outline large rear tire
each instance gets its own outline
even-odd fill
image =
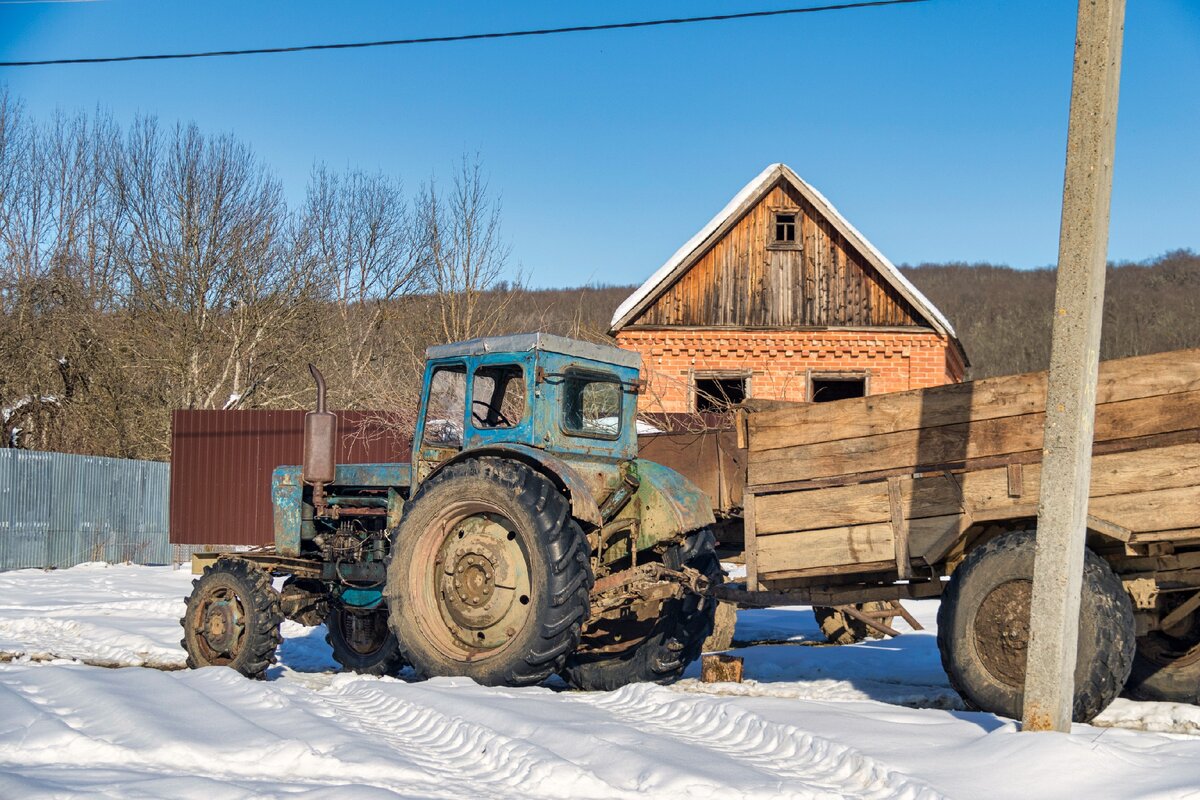
[[[942,597],[938,615],[938,643],[943,665],[951,684],[971,707],[1018,719],[1022,713],[1035,540],[1033,531],[1018,531],[1001,536],[972,551],[956,569]],[[1079,626],[1073,719],[1078,722],[1089,722],[1118,695],[1130,673],[1134,651],[1134,622],[1131,603],[1119,579],[1099,556],[1087,550],[1085,560]]]
[[[383,676],[396,675],[404,665],[395,634],[390,630],[387,608],[383,607],[371,610],[357,610],[335,603],[326,619],[327,631],[326,639],[332,650],[334,659],[344,668],[360,674]]]
[[[701,655],[704,643],[712,631],[715,610],[718,603],[715,599],[686,592],[682,597],[666,601],[653,628],[643,641],[617,654],[595,654],[577,653],[568,658],[563,676],[574,688],[591,691],[610,691],[635,682],[671,683],[681,676],[688,665]],[[678,569],[684,566],[696,569],[712,582],[718,582],[724,577],[715,551],[715,541],[710,530],[701,530],[668,550],[663,560],[667,568]]]
[[[181,642],[188,654],[187,665],[191,668],[211,666],[227,666],[250,678],[262,679],[269,665],[275,662],[276,650],[281,642],[280,625],[283,619],[278,593],[272,588],[270,575],[244,559],[225,557],[206,567],[201,577],[193,581],[193,591],[186,599],[185,616],[180,620],[185,635]]]
[[[519,686],[539,683],[561,668],[567,655],[579,644],[581,625],[588,615],[591,577],[587,540],[570,514],[569,502],[547,477],[522,463],[494,458],[478,458],[451,465],[425,482],[417,492],[399,529],[386,587],[391,627],[399,643],[400,652],[420,677],[467,676],[482,684]]]

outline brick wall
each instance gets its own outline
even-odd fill
[[[751,397],[807,401],[806,394],[809,374],[866,373],[870,395],[962,381],[965,370],[959,352],[948,338],[935,333],[876,331],[796,331],[662,330],[626,329],[615,334],[620,346],[641,353],[648,386],[639,403],[643,411],[685,412],[692,410],[692,386],[696,373],[748,372]]]

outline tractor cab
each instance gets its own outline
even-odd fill
[[[640,355],[620,349],[542,333],[532,333],[479,339],[428,348],[423,386],[423,395],[415,431],[413,453],[415,483],[426,478],[439,466],[464,451],[517,447],[538,449],[567,461],[596,461],[610,466],[637,456],[636,419]]]

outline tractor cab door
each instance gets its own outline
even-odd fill
[[[414,464],[414,483],[419,483],[439,464],[462,450],[467,417],[466,394],[466,367],[464,363],[443,363],[430,366],[427,372],[426,390],[415,432],[416,438],[413,444]]]

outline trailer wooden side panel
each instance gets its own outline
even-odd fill
[[[779,581],[835,574],[925,571],[945,560],[973,524],[1036,518],[1040,481],[1045,374],[1039,373],[922,390],[835,403],[748,411],[748,491],[754,493],[755,516],[747,538],[755,543],[751,585],[765,587]],[[1089,510],[1092,528],[1129,545],[1163,541],[1200,543],[1200,349],[1102,363]],[[840,439],[825,439],[838,428],[861,435]]]

